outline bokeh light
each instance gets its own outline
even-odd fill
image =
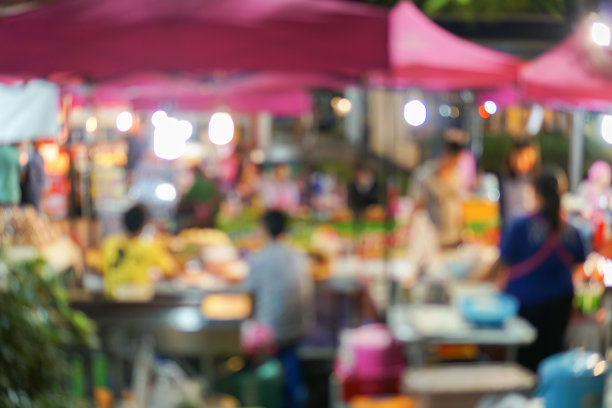
[[[94,117],[90,117],[86,120],[85,127],[87,132],[91,133],[95,132],[98,126],[98,123],[96,118]]]
[[[484,104],[484,107],[487,113],[488,113],[491,115],[493,115],[497,113],[497,106],[495,102],[491,100],[487,100]]]
[[[167,114],[166,112],[162,110],[158,110],[152,114],[151,119],[152,124],[156,127],[161,125],[162,121],[167,118]]]
[[[222,146],[231,142],[234,135],[234,123],[230,114],[225,112],[216,112],[211,116],[208,127],[208,135],[209,139],[213,144]]]
[[[155,193],[156,197],[162,201],[171,202],[175,200],[177,196],[177,192],[175,187],[169,183],[161,183],[156,186]]]
[[[480,116],[484,119],[486,119],[490,117],[490,113],[488,112],[487,111],[484,105],[480,105],[478,109],[478,112]]]
[[[119,114],[116,119],[116,126],[117,130],[121,132],[125,132],[129,131],[132,127],[134,123],[133,117],[131,113],[126,111],[124,111]]]
[[[609,26],[604,23],[600,22],[594,22],[591,28],[591,38],[594,43],[600,46],[605,47],[609,47],[611,43],[611,31]]]
[[[331,106],[335,109],[334,110],[337,115],[342,117],[348,115],[350,112],[352,108],[352,104],[350,100],[346,98],[339,98],[336,103]]]
[[[192,136],[193,132],[193,127],[191,123],[189,121],[185,120],[180,120],[177,125],[180,136],[186,140],[188,139]]]
[[[453,106],[452,105],[450,114],[449,116],[453,119],[455,119],[459,117],[460,113],[459,107]]]
[[[450,116],[452,112],[452,108],[448,105],[444,104],[440,106],[439,111],[440,115],[443,117],[450,117]]]
[[[156,156],[166,160],[174,160],[180,158],[185,153],[187,140],[181,132],[179,122],[176,118],[168,117],[163,120],[159,126],[156,126],[154,133],[153,149]]]
[[[603,115],[601,122],[601,135],[604,140],[607,144],[612,144],[612,115]]]
[[[407,123],[412,126],[417,127],[422,125],[425,123],[427,116],[427,109],[425,104],[421,100],[415,99],[406,103],[404,107],[404,118]]]

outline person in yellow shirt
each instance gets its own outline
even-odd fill
[[[166,249],[163,243],[148,234],[142,233],[147,220],[147,213],[145,208],[139,204],[128,210],[123,217],[125,235],[108,237],[104,242],[102,248],[102,256],[103,262],[102,269],[104,276],[104,289],[107,296],[117,300],[147,300],[153,297],[155,276],[170,276],[175,272],[176,266],[175,261]]]

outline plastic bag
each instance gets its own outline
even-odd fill
[[[259,354],[264,354],[271,355],[275,353],[276,349],[275,334],[273,328],[263,323],[253,320],[247,320],[242,323],[240,337],[241,335],[241,345],[245,353],[252,355]]]

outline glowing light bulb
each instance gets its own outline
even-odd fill
[[[167,118],[167,114],[166,112],[162,110],[158,110],[152,114],[151,119],[152,124],[156,127],[160,126],[165,119]]]
[[[458,107],[454,106],[451,107],[451,112],[449,116],[454,119],[458,118],[460,114],[460,111]]]
[[[484,119],[486,119],[490,117],[490,113],[486,110],[484,105],[480,105],[478,109],[478,112],[480,116]]]
[[[609,26],[604,23],[600,22],[594,22],[591,28],[591,38],[594,43],[600,46],[605,47],[609,47],[611,43],[611,31]]]
[[[180,136],[179,122],[176,118],[168,117],[159,125],[155,129],[154,134],[153,149],[156,156],[166,160],[174,160],[179,158],[185,153],[186,147],[186,138]]]
[[[603,115],[601,122],[601,135],[604,140],[607,144],[612,144],[612,115]]]
[[[487,100],[484,104],[484,107],[485,111],[491,115],[493,115],[497,113],[497,106],[495,102],[491,100]]]
[[[345,98],[340,98],[335,105],[334,109],[337,115],[340,116],[345,116],[350,112],[352,108],[352,104],[350,100]]]
[[[116,124],[117,130],[121,132],[125,132],[129,131],[132,127],[134,122],[132,114],[130,112],[124,111],[119,114],[116,119]]]
[[[425,123],[427,116],[427,109],[425,104],[421,100],[415,99],[406,103],[404,107],[404,118],[407,123],[412,126],[417,127],[422,125]]]
[[[177,193],[176,189],[172,184],[168,183],[160,183],[155,190],[155,194],[157,198],[163,201],[170,202],[174,201],[177,197]]]
[[[94,117],[90,117],[86,120],[85,127],[87,132],[91,133],[95,132],[98,126],[98,123],[96,118]]]
[[[452,111],[451,107],[448,105],[444,104],[439,107],[439,112],[442,117],[448,117],[451,115]]]
[[[190,138],[192,136],[193,132],[193,127],[191,123],[189,121],[185,120],[180,120],[177,125],[180,136],[186,140]]]
[[[225,112],[216,112],[211,116],[208,127],[208,135],[209,139],[213,144],[222,146],[231,142],[234,135],[234,123],[230,114]]]

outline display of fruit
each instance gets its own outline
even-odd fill
[[[387,213],[383,206],[378,205],[374,205],[369,207],[365,210],[364,217],[365,219],[369,221],[376,221],[380,222],[384,221],[387,215]]]
[[[353,212],[348,208],[345,208],[338,210],[332,214],[331,219],[332,221],[339,222],[348,222],[353,220]]]
[[[222,265],[220,269],[220,274],[225,280],[229,282],[236,283],[240,282],[246,279],[249,273],[249,268],[247,263],[243,261],[239,260],[233,260],[235,261],[228,262]]]
[[[310,269],[313,280],[318,281],[325,280],[329,278],[331,274],[331,263],[329,257],[323,253],[316,251],[309,251],[310,265]]]
[[[56,239],[61,236],[59,229],[49,223],[45,218],[41,216],[31,207],[4,207],[0,209],[0,247],[21,246],[32,246],[39,247]]]
[[[338,232],[332,226],[321,226],[314,231],[311,237],[310,244],[310,248],[315,251],[331,256],[337,255],[341,252],[343,244]]]
[[[232,245],[232,241],[227,234],[219,230],[213,229],[188,229],[181,232],[178,236],[187,245],[191,244],[200,246],[202,247],[214,245]]]

